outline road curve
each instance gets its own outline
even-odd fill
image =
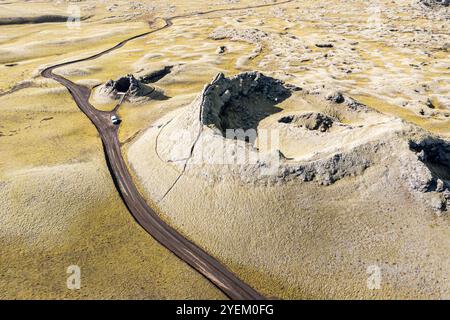
[[[113,47],[89,57],[66,62],[48,67],[41,72],[41,76],[55,80],[67,88],[79,108],[90,120],[96,128],[102,140],[107,164],[117,189],[126,206],[136,221],[141,226],[156,240],[204,276],[232,300],[261,300],[266,298],[241,280],[222,264],[199,247],[184,237],[162,220],[159,216],[146,202],[134,184],[121,152],[121,147],[118,137],[119,126],[111,123],[110,116],[115,115],[115,111],[99,111],[88,102],[91,92],[89,88],[77,84],[52,72],[57,68],[68,65],[97,58],[121,47],[130,41],[156,32],[171,26],[174,19],[182,18],[222,11],[235,11],[284,4],[294,0],[289,0],[282,2],[242,8],[219,9],[182,15],[164,19],[165,23],[162,27],[124,40]]]

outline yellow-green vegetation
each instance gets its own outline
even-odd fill
[[[63,23],[47,23],[39,25],[1,26],[0,63],[0,106],[2,117],[0,124],[0,234],[2,250],[0,265],[0,297],[4,299],[84,298],[193,299],[215,299],[225,297],[204,278],[156,242],[134,222],[116,191],[106,165],[100,140],[92,124],[79,110],[64,87],[40,77],[39,72],[44,66],[93,54],[112,46],[127,37],[150,30],[148,25],[141,21],[114,24],[95,20],[91,22],[84,21],[81,30],[68,30]],[[2,6],[2,16],[21,8],[20,16],[63,13],[51,8],[54,3],[28,3],[19,2]],[[67,268],[71,265],[81,266],[82,289],[73,291],[66,288]],[[8,91],[21,83],[26,85],[13,92]],[[38,5],[41,10],[30,10]]]
[[[1,98],[2,114],[0,145],[0,211],[2,251],[0,265],[0,297],[10,299],[39,298],[101,298],[152,298],[156,299],[183,298],[221,298],[221,294],[208,282],[151,238],[132,219],[117,193],[105,163],[101,143],[94,128],[86,117],[80,112],[64,88],[56,87],[50,91],[42,88],[25,89]],[[70,264],[80,266],[82,274],[82,290],[71,291],[66,288],[67,268]]]

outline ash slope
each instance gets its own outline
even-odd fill
[[[311,93],[252,71],[228,79],[220,73],[190,105],[167,116],[147,130],[128,150],[128,159],[149,200],[156,200],[166,219],[187,236],[226,263],[245,280],[267,295],[288,298],[437,298],[448,297],[449,241],[448,227],[449,169],[450,150],[449,143],[401,120],[378,113],[350,98],[337,93]],[[384,277],[382,289],[375,291],[367,289],[367,268],[373,265],[380,266]],[[278,132],[279,143],[274,146],[261,143],[265,132]],[[229,128],[249,130],[255,134],[230,136],[226,133]],[[235,155],[246,153],[244,158]]]

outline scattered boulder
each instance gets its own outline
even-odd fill
[[[171,73],[174,66],[170,65],[169,66],[165,66],[164,68],[153,71],[148,74],[143,76],[139,78],[139,82],[146,84],[153,83],[157,82],[163,78],[167,75]]]
[[[261,30],[253,28],[243,29],[228,28],[222,27],[217,27],[210,35],[210,39],[218,40],[229,39],[233,41],[243,41],[251,43],[259,43],[264,39],[268,39],[268,34]]]

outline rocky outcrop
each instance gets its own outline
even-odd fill
[[[327,94],[326,99],[335,103],[342,103],[346,100],[345,99],[342,93],[338,91],[334,91]]]
[[[130,74],[115,80],[110,80],[96,90],[97,97],[104,98],[108,98],[112,100],[119,100],[125,97],[129,101],[133,102],[137,101],[155,99],[160,100],[166,98],[163,93],[161,89],[146,84],[142,81],[137,79],[131,74]]]

